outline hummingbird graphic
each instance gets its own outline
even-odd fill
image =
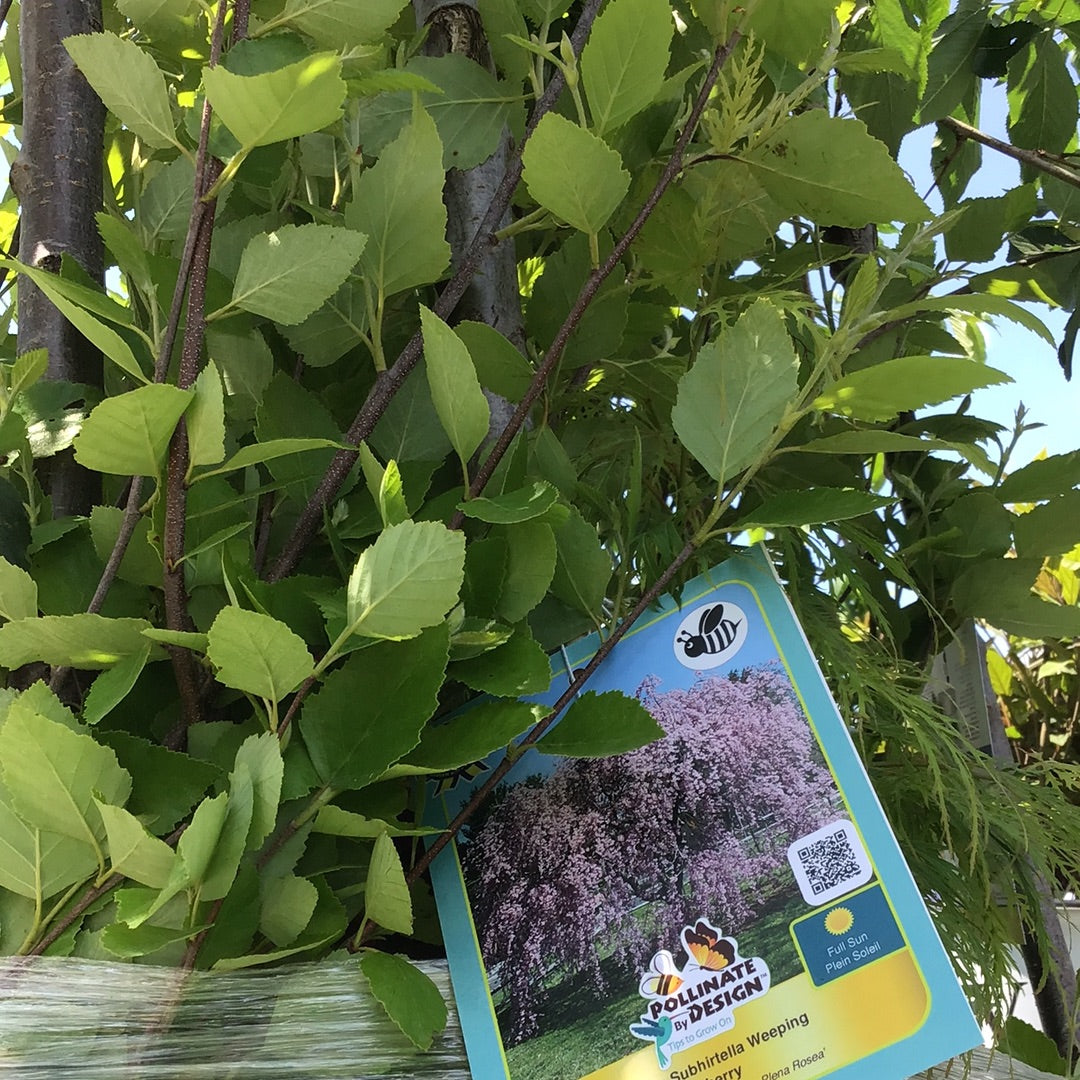
[[[663,1047],[671,1037],[673,1030],[672,1022],[669,1017],[663,1016],[656,1020],[652,1020],[643,1017],[641,1023],[630,1025],[631,1032],[636,1036],[645,1040],[653,1039],[658,1061],[661,1068],[667,1068],[670,1063],[670,1055],[666,1053]]]

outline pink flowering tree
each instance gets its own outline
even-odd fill
[[[831,818],[836,791],[788,679],[778,665],[766,665],[723,676],[702,675],[691,688],[662,691],[657,677],[645,678],[636,694],[665,730],[664,740],[618,758],[563,761],[548,778],[534,777],[501,793],[463,846],[463,861],[482,950],[495,988],[503,990],[504,1037],[516,1043],[551,1026],[545,992],[570,977],[596,995],[609,991],[613,979],[630,990],[656,948],[675,948],[682,925],[704,915],[734,934],[754,915],[753,897],[785,871],[787,843]]]

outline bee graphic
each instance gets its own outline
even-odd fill
[[[471,781],[489,768],[483,761],[474,761],[456,769],[440,773],[432,774],[429,779],[436,782],[434,795],[438,796],[450,790],[460,782]]]
[[[675,993],[682,986],[684,981],[680,976],[672,954],[666,950],[661,950],[654,955],[651,962],[651,971],[646,974],[640,984],[640,994],[647,996],[667,997]]]
[[[676,643],[682,645],[686,656],[690,658],[721,653],[731,646],[736,636],[741,620],[724,619],[724,605],[719,603],[704,610],[699,620],[697,634],[692,634],[685,630],[676,638]]]
[[[688,953],[701,968],[712,971],[722,970],[734,960],[735,950],[732,942],[721,937],[718,931],[703,921],[699,921],[693,929],[687,927],[682,934]]]

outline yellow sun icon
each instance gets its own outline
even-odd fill
[[[829,912],[824,919],[825,929],[830,933],[838,936],[847,933],[853,925],[854,918],[850,910],[845,907],[838,907]]]

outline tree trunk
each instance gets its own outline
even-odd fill
[[[64,37],[101,30],[101,0],[33,0],[22,5],[19,26],[24,95],[21,154],[13,170],[13,183],[21,208],[20,259],[31,265],[58,273],[64,253],[75,259],[94,280],[103,282],[103,255],[94,215],[102,206],[104,106],[75,66],[62,43]],[[24,278],[19,282],[18,351],[45,347],[49,356],[49,378],[98,386],[102,385],[101,353],[88,343],[39,290]],[[55,517],[86,512],[100,497],[99,477],[78,466],[69,451],[53,458],[44,474]]]

